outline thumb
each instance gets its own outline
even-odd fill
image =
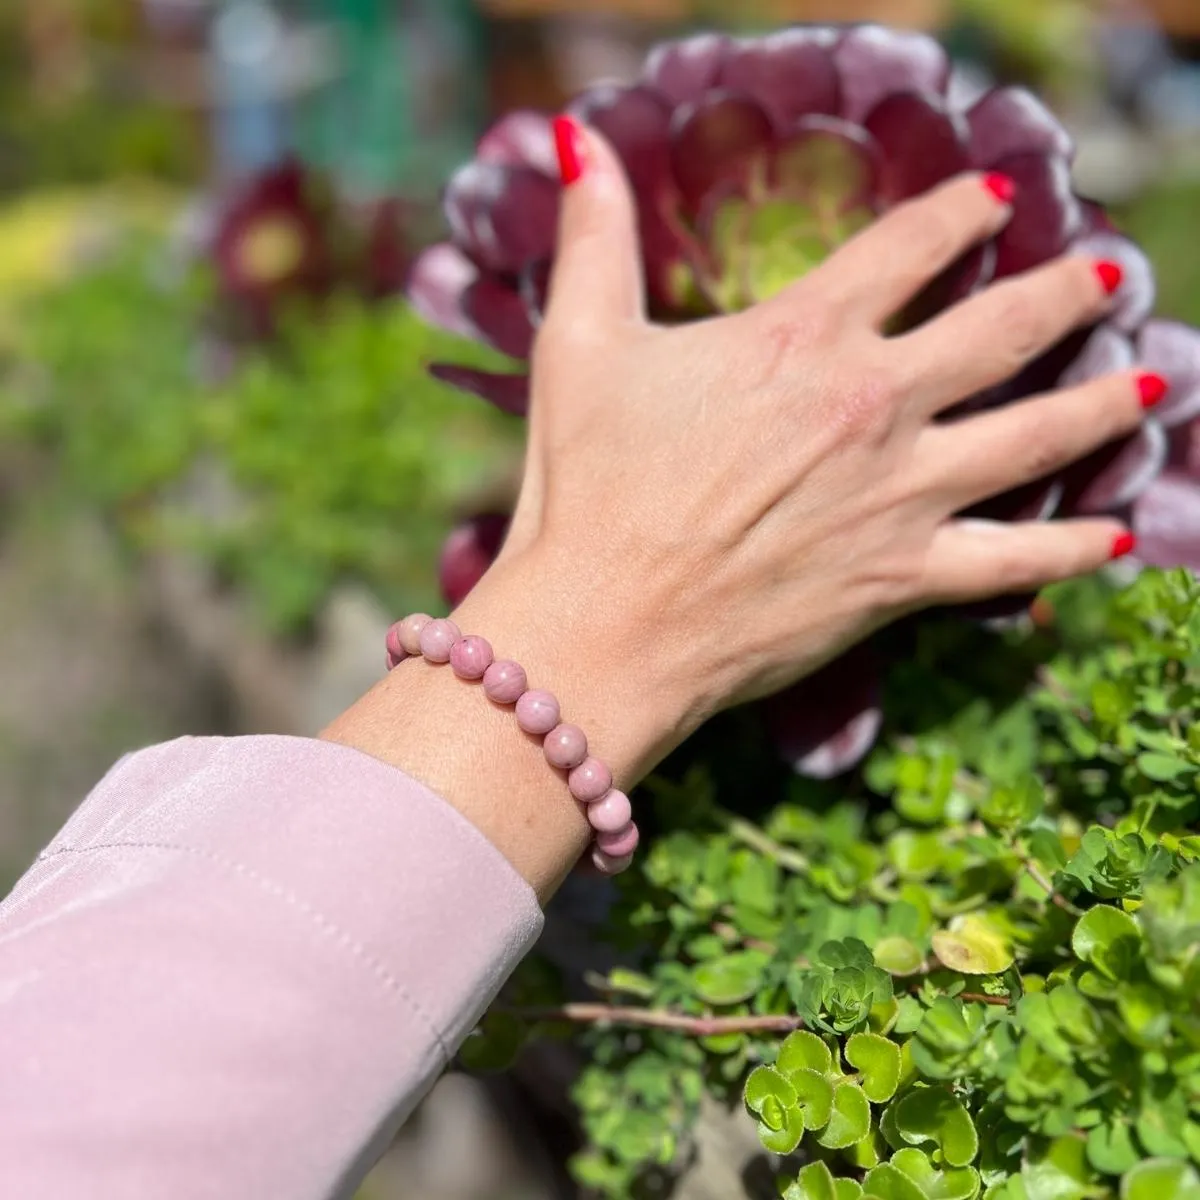
[[[558,243],[545,321],[555,328],[569,328],[578,321],[612,326],[644,317],[643,281],[636,204],[622,163],[605,138],[566,114],[554,119],[553,130],[563,186]]]

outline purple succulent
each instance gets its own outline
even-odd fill
[[[995,240],[964,257],[901,316],[896,328],[909,328],[998,279],[1029,270],[1068,250],[1116,260],[1125,273],[1115,308],[1101,325],[1071,336],[1016,377],[963,403],[964,411],[990,407],[1141,362],[1175,384],[1165,421],[1192,403],[1182,396],[1200,369],[1199,336],[1184,327],[1148,319],[1154,300],[1153,270],[1140,250],[1116,231],[1099,206],[1076,195],[1071,186],[1072,139],[1040,101],[1024,89],[997,87],[963,105],[953,99],[950,62],[939,44],[927,36],[866,26],[802,27],[746,40],[711,33],[661,45],[651,53],[637,83],[592,87],[573,99],[567,110],[608,137],[623,161],[637,194],[645,278],[653,318],[672,324],[749,306],[804,274],[881,213],[967,169],[1004,172],[1018,185],[1012,219]],[[451,238],[420,255],[409,278],[409,298],[427,319],[527,362],[541,314],[554,253],[560,187],[548,116],[522,110],[504,117],[482,137],[474,159],[451,178],[443,200]],[[1168,453],[1163,423],[1148,420],[1136,435],[1109,446],[1063,473],[988,502],[979,514],[1004,519],[1126,511],[1158,476]],[[848,768],[869,747],[878,723],[869,668],[855,665],[862,686],[845,689],[840,713],[832,713],[827,685],[809,683],[773,703],[770,711],[797,768],[823,777]],[[502,375],[451,363],[432,367],[437,377],[520,415],[529,403],[527,370]],[[821,736],[805,698],[820,693]],[[977,615],[1015,611],[1010,601]]]

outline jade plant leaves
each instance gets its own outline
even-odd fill
[[[844,1051],[845,1060],[860,1072],[862,1090],[869,1100],[878,1104],[884,1103],[895,1094],[901,1075],[901,1055],[899,1046],[885,1037],[871,1033],[858,1033],[848,1038]]]
[[[869,1134],[871,1125],[870,1105],[863,1091],[856,1084],[846,1081],[834,1089],[832,1112],[828,1123],[817,1139],[819,1144],[829,1149],[843,1149],[860,1141]]]
[[[964,974],[997,974],[1006,970],[1015,961],[1012,949],[1004,935],[983,917],[976,914],[969,914],[956,919],[948,929],[934,933],[932,941],[934,954],[946,967]]]
[[[876,943],[873,951],[876,964],[894,976],[907,976],[915,974],[920,970],[924,962],[924,955],[919,946],[904,936],[889,936]]]
[[[1104,977],[1113,981],[1128,979],[1133,971],[1141,941],[1141,931],[1132,917],[1118,908],[1108,905],[1097,905],[1082,916],[1074,929],[1071,941],[1072,949],[1078,958],[1090,964]]]
[[[940,1151],[945,1162],[951,1166],[961,1167],[972,1163],[979,1151],[979,1139],[974,1125],[966,1109],[957,1098],[941,1087],[917,1088],[900,1099],[889,1110],[895,1129],[904,1142],[915,1145],[932,1142]]]
[[[814,1131],[823,1129],[830,1120],[834,1102],[835,1086],[827,1077],[810,1068],[801,1068],[789,1074],[788,1078],[796,1093],[806,1129]]]
[[[826,1163],[818,1160],[809,1164],[800,1170],[795,1180],[788,1184],[783,1193],[782,1200],[858,1200],[862,1193],[862,1188],[855,1180],[843,1178],[835,1178]]]

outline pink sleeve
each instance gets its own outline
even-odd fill
[[[0,1195],[125,1200],[267,1197],[277,1200],[349,1196],[540,931],[541,915],[533,892],[483,836],[449,805],[399,771],[349,748],[294,737],[180,740],[126,757],[95,790],[0,907]]]

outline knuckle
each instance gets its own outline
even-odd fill
[[[877,366],[869,366],[858,370],[843,381],[837,392],[837,400],[831,415],[833,424],[840,435],[850,440],[872,442],[886,438],[893,427],[903,392],[901,381],[895,371]]]
[[[945,197],[940,196],[924,201],[910,201],[895,212],[896,239],[913,248],[917,257],[924,261],[941,263],[955,258],[965,239],[964,231],[954,208],[947,206]]]

